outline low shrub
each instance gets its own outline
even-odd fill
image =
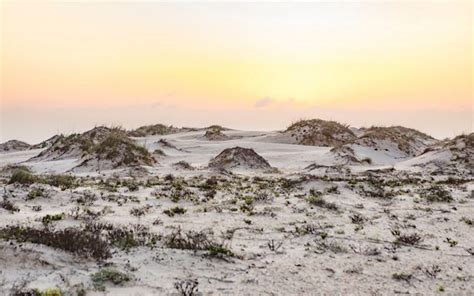
[[[110,253],[108,243],[102,239],[97,233],[90,232],[83,229],[75,228],[68,228],[61,230],[54,230],[49,228],[37,229],[29,227],[15,226],[7,226],[0,229],[0,239],[9,240],[13,239],[20,242],[27,242],[41,244],[66,251],[82,257],[94,258],[100,260],[110,258]]]
[[[327,202],[322,196],[318,195],[310,195],[307,199],[308,203],[312,204],[311,205],[319,207],[328,209],[329,210],[337,211],[338,209],[337,205],[335,203]]]
[[[63,190],[73,188],[77,186],[77,181],[75,177],[70,175],[67,175],[62,174],[58,175],[47,175],[43,177],[43,181],[42,179],[41,182],[52,186],[57,187]]]
[[[422,190],[421,189],[420,196],[426,199],[427,201],[432,202],[444,202],[448,203],[453,201],[453,198],[448,190],[444,189],[442,186],[436,185],[434,185],[426,189]]]
[[[406,234],[402,234],[399,229],[394,229],[390,231],[395,238],[394,244],[412,245],[416,245],[418,244],[422,241],[422,237],[418,234],[416,233]]]
[[[163,211],[163,213],[169,216],[169,217],[173,217],[177,214],[182,215],[180,214],[185,214],[187,210],[183,208],[176,206],[178,207],[176,207],[169,209]]]
[[[118,227],[111,224],[103,223],[89,223],[85,225],[85,230],[94,233],[101,234],[108,243],[122,250],[127,251],[134,247],[143,246],[149,246],[151,247],[155,245],[159,238],[158,236],[149,232],[147,227],[140,225],[135,225],[128,227]]]
[[[392,278],[398,281],[403,281],[410,282],[410,281],[412,278],[413,277],[412,274],[400,273],[394,273],[393,275],[392,273]]]
[[[42,218],[42,221],[43,225],[47,225],[54,221],[64,220],[63,219],[65,218],[65,214],[63,213],[58,214],[50,215],[48,214]]]
[[[0,201],[0,208],[2,208],[6,210],[11,212],[12,213],[20,211],[20,209],[12,202],[4,197],[2,201]]]
[[[187,170],[192,170],[194,169],[191,164],[190,164],[187,162],[183,160],[180,161],[174,164],[175,167]]]
[[[47,195],[44,189],[42,188],[34,188],[28,192],[27,196],[27,200],[31,200],[40,197],[47,197]]]
[[[42,291],[38,289],[23,289],[16,291],[14,291],[10,294],[13,296],[62,296],[63,294],[61,290],[57,288],[50,288]]]
[[[101,291],[105,291],[105,283],[111,283],[115,285],[121,285],[125,282],[131,281],[131,277],[126,274],[110,268],[104,268],[91,275],[91,279],[95,288]]]
[[[336,254],[341,253],[346,253],[349,251],[347,247],[339,242],[335,240],[327,240],[327,239],[323,237],[320,239],[315,240],[315,244],[314,249],[315,252],[321,254],[327,252],[325,251],[330,251]]]
[[[194,231],[182,232],[181,228],[179,228],[164,238],[164,244],[169,248],[186,250],[201,251],[207,251],[209,256],[222,257],[233,257],[234,253],[223,245],[223,244],[215,242],[207,233],[203,231],[197,232]]]
[[[198,295],[199,291],[198,290],[198,281],[195,279],[185,279],[187,280],[182,280],[174,283],[175,288],[181,296],[191,296]]]
[[[367,218],[361,214],[359,213],[354,213],[354,214],[350,216],[351,222],[354,224],[362,225],[366,222]]]
[[[474,219],[470,219],[466,217],[463,217],[459,220],[462,221],[466,224],[470,226],[473,226],[474,224]]]
[[[16,169],[13,173],[8,183],[11,184],[15,183],[17,184],[30,185],[34,183],[41,183],[50,185],[56,187],[60,188],[63,190],[73,188],[77,186],[77,181],[75,177],[70,175],[53,175],[37,176],[33,175],[30,171],[23,168],[19,169]]]
[[[145,205],[145,206],[134,208],[133,207],[130,211],[130,214],[137,217],[140,217],[150,212],[150,209],[153,207],[150,205]]]
[[[15,183],[20,184],[29,185],[34,183],[37,181],[37,177],[33,175],[30,171],[22,168],[21,168],[14,170],[12,175],[8,183],[11,184]]]

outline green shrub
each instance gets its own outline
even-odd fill
[[[47,289],[41,292],[40,291],[40,296],[61,296],[63,295],[60,289],[56,288],[49,288],[51,289]]]
[[[247,213],[252,214],[252,212],[254,208],[252,205],[249,205],[245,203],[244,205],[243,203],[240,207],[240,210],[245,213],[245,212],[249,212]]]
[[[37,177],[34,176],[30,171],[23,169],[16,169],[13,173],[8,183],[11,184],[15,183],[29,185],[34,183],[37,181]]]
[[[97,153],[99,158],[102,159],[114,160],[118,161],[118,166],[123,165],[140,165],[142,162],[147,165],[151,165],[156,162],[155,160],[145,147],[139,146],[129,138],[127,136],[125,132],[119,129],[114,129],[106,138],[94,147],[94,152]]]
[[[0,229],[0,239],[8,240],[13,239],[22,242],[27,242],[40,244],[70,252],[79,256],[88,258],[91,257],[100,260],[110,258],[110,253],[108,243],[102,239],[98,233],[88,231],[84,229],[76,228],[68,228],[61,230],[56,230],[48,228],[38,229],[29,227],[13,226],[7,226]]]
[[[54,221],[64,220],[63,219],[65,218],[65,214],[64,213],[60,213],[60,214],[49,215],[49,214],[43,217],[42,219],[42,223],[45,225],[47,225]]]
[[[424,190],[423,189],[420,195],[430,202],[445,202],[449,203],[449,202],[453,201],[453,197],[451,195],[449,191],[438,185],[434,185],[430,187]]]
[[[105,289],[105,283],[109,282],[115,285],[121,285],[125,282],[127,282],[131,280],[130,276],[126,274],[113,269],[107,268],[105,268],[91,275],[91,277],[94,287],[99,290],[104,291]]]
[[[254,200],[255,199],[251,196],[245,196],[244,199],[244,201],[247,206],[251,206],[253,204]]]
[[[11,295],[18,296],[62,296],[63,294],[60,289],[56,288],[50,288],[42,291],[38,289],[23,289],[12,292]]]
[[[63,189],[68,189],[76,187],[76,179],[74,176],[68,175],[64,175],[60,174],[62,175],[49,175],[44,177],[43,183],[56,187]]]
[[[210,245],[207,250],[209,251],[209,255],[214,256],[226,256],[233,257],[234,255],[232,251],[228,249],[221,245]]]
[[[36,198],[39,197],[45,197],[45,194],[44,189],[38,188],[33,188],[27,195],[27,200],[31,200]]]
[[[327,202],[322,196],[318,195],[310,195],[307,199],[308,203],[309,203],[314,206],[325,208],[330,210],[334,210],[335,211],[339,209],[335,203]]]
[[[149,232],[147,228],[140,225],[137,225],[129,227],[117,227],[112,224],[102,223],[89,223],[85,225],[85,230],[89,232],[96,233],[101,233],[105,237],[107,242],[116,247],[122,250],[127,251],[134,247],[143,246],[148,246],[153,247],[158,239],[158,236]]]
[[[176,206],[178,207],[176,207],[169,209],[163,211],[163,213],[169,216],[169,217],[173,217],[177,214],[182,214],[186,213],[187,210],[183,208]]]

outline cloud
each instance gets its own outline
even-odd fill
[[[169,105],[171,105],[167,102],[173,101],[174,95],[174,93],[170,92],[168,93],[164,93],[159,96],[156,98],[150,98],[151,103],[150,103],[149,107],[153,109],[154,108],[162,107],[166,107]]]
[[[154,101],[156,102],[152,102],[150,105],[151,108],[156,108],[162,106],[162,102],[158,101]]]
[[[263,108],[268,106],[274,103],[276,101],[272,98],[268,97],[264,97],[264,98],[257,100],[254,105],[255,108]]]

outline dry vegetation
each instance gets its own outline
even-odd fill
[[[199,163],[188,157],[224,143],[202,141],[203,130],[195,131],[195,143],[185,134],[183,142],[156,137],[148,150],[163,149],[159,163],[142,171],[129,168],[155,164],[148,151],[127,136],[123,130],[100,127],[82,134],[59,138],[37,158],[53,162],[72,155],[88,166],[97,161],[112,162],[111,168],[123,166],[124,170],[57,173],[42,173],[21,165],[4,166],[0,172],[0,295],[147,295],[268,294],[283,295],[320,293],[329,295],[372,294],[378,295],[407,294],[433,295],[443,292],[451,296],[473,290],[474,250],[473,224],[474,180],[472,174],[454,173],[450,170],[400,170],[393,167],[362,166],[359,159],[357,170],[345,165],[314,165],[296,170],[275,170],[269,165],[280,158],[294,157],[284,165],[303,157],[304,150],[294,150],[296,145],[277,144],[268,154],[266,142],[255,149],[227,146],[222,152],[199,158]],[[288,130],[308,145],[323,143],[340,144],[355,140],[355,136],[347,127],[334,122],[311,120],[294,123]],[[457,165],[471,163],[473,139],[471,134],[440,143],[425,154],[451,151]],[[380,133],[379,128],[371,128],[370,133]],[[311,152],[315,147],[299,146]],[[340,149],[350,149],[343,144]]]
[[[334,121],[326,121],[318,119],[313,119],[309,120],[301,120],[291,124],[286,130],[285,133],[290,135],[295,139],[297,143],[302,145],[323,146],[336,146],[345,144],[351,141],[356,137],[350,129],[348,125],[344,125]]]

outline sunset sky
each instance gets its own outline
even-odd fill
[[[219,124],[242,129],[265,130],[281,129],[297,118],[319,118],[336,120],[356,126],[397,124],[419,129],[441,139],[473,130],[473,9],[471,1],[448,1],[444,2],[374,1],[370,2],[272,3],[256,3],[60,2],[1,2],[1,125],[0,142],[14,138],[34,143],[60,132],[66,133],[82,131],[100,124],[120,124],[127,128],[156,123],[192,126]]]

